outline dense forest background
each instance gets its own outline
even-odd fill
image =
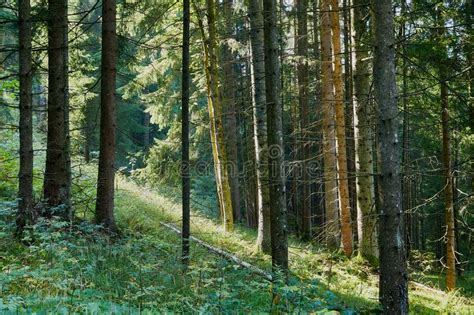
[[[399,300],[396,308],[381,294],[377,304],[377,275],[395,267],[398,278],[386,278],[390,284],[409,277],[410,308],[418,313],[457,312],[473,312],[474,136],[473,0],[402,0],[398,1],[324,0],[258,0],[188,1],[188,17],[181,1],[114,1],[76,0],[0,1],[0,159],[1,275],[0,310],[31,310],[111,312],[155,311],[224,313],[279,310],[283,312],[338,311],[342,313],[377,311],[394,314],[408,311]],[[205,250],[192,247],[189,260],[180,261],[180,240],[171,228],[180,227],[183,218],[180,207],[191,202],[191,234],[210,247]],[[30,204],[23,203],[21,178],[25,178],[25,152],[32,153]],[[398,195],[398,219],[384,219],[389,196]],[[399,190],[388,191],[387,177],[400,175]],[[389,63],[394,65],[393,86],[386,85]],[[30,107],[25,105],[25,82],[30,78]],[[386,137],[390,118],[396,120],[394,137]],[[21,146],[29,129],[32,151]],[[183,166],[183,148],[189,148],[189,165]],[[188,46],[182,29],[187,17],[189,23]],[[181,116],[185,98],[189,100],[189,116]],[[30,53],[30,69],[25,71],[25,51]],[[187,77],[183,47],[189,49]],[[391,16],[393,24],[386,24],[380,12]],[[190,196],[183,195],[182,182],[190,188]],[[268,280],[273,257],[273,286]],[[187,275],[178,265],[191,264]],[[399,242],[392,227],[403,231]],[[388,54],[379,50],[386,38]],[[395,106],[383,107],[389,97]],[[31,127],[24,119],[30,111]],[[30,43],[23,41],[29,28]],[[255,268],[262,279],[254,280]],[[399,253],[389,252],[393,243]]]

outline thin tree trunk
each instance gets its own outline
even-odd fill
[[[301,178],[301,201],[302,208],[301,212],[302,216],[302,228],[301,235],[303,239],[307,240],[311,239],[311,223],[312,218],[311,205],[311,185],[309,181],[308,170],[308,161],[310,153],[310,147],[307,139],[309,123],[308,96],[308,42],[307,19],[307,13],[308,7],[307,0],[296,0],[297,20],[297,38],[296,42],[297,62],[298,96],[300,119],[300,132],[298,141],[303,142],[300,146],[301,168],[300,174]]]
[[[352,237],[351,214],[349,195],[346,147],[344,97],[342,72],[340,34],[339,13],[338,0],[331,0],[332,6],[331,18],[332,34],[332,41],[334,52],[334,70],[333,77],[335,96],[335,116],[336,122],[337,152],[337,161],[339,197],[340,204],[341,236],[342,246],[346,256],[351,256],[352,252]]]
[[[117,228],[114,217],[114,190],[115,168],[116,128],[116,76],[117,54],[116,13],[116,4],[115,0],[103,0],[102,7],[102,34],[101,85],[100,104],[101,108],[100,119],[100,149],[98,175],[97,194],[95,219],[96,223],[101,224],[111,233],[117,232]]]
[[[48,11],[49,15],[48,22],[48,127],[46,161],[46,166],[44,180],[44,199],[49,209],[45,210],[46,217],[57,215],[67,219],[71,218],[70,199],[71,178],[70,173],[70,162],[68,146],[69,137],[68,112],[68,76],[67,53],[68,48],[67,41],[68,24],[67,19],[67,0],[48,0]]]
[[[181,118],[182,155],[181,167],[182,187],[182,262],[186,267],[189,263],[189,248],[190,226],[190,176],[189,153],[189,97],[190,73],[189,69],[190,59],[190,0],[184,0],[183,5],[183,17],[182,60],[182,99]]]
[[[18,211],[16,220],[17,232],[20,236],[25,226],[33,224],[34,220],[33,213],[33,141],[32,137],[33,129],[33,122],[32,118],[33,114],[32,105],[32,48],[31,43],[32,39],[31,22],[31,17],[30,13],[31,9],[30,0],[19,0],[19,55],[20,93],[19,107],[20,111],[19,137],[20,149],[20,161],[18,199]]]
[[[235,76],[234,57],[229,41],[223,44],[222,53],[223,81],[221,81],[222,91],[222,103],[225,126],[225,135],[228,160],[228,165],[229,181],[231,192],[233,215],[233,219],[237,222],[241,221],[240,188],[238,172],[237,128],[236,109],[236,98],[235,87],[236,83]],[[224,0],[223,7],[226,29],[226,38],[229,39],[233,38],[234,23],[232,22],[234,18],[232,11],[233,0]]]
[[[322,101],[323,123],[323,143],[324,165],[325,197],[326,221],[326,239],[328,247],[338,248],[340,244],[340,237],[339,214],[337,178],[336,137],[335,114],[333,82],[331,34],[330,5],[332,0],[321,0],[321,16],[320,20],[321,28],[321,46],[322,68]]]
[[[451,147],[449,123],[449,108],[447,77],[446,72],[442,68],[440,75],[441,86],[440,87],[442,133],[442,149],[443,175],[445,182],[444,186],[445,206],[445,222],[447,231],[445,235],[446,243],[446,286],[447,290],[453,290],[456,286],[455,232],[454,210],[453,178],[451,160]]]
[[[282,107],[280,95],[280,70],[279,49],[276,4],[276,0],[263,0],[264,37],[265,67],[265,79],[267,110],[267,129],[269,180],[271,221],[272,264],[274,272],[281,272],[286,280],[288,275],[288,254],[286,197],[285,180],[283,135],[282,120]]]
[[[378,257],[377,232],[377,223],[375,201],[375,195],[373,174],[374,170],[373,157],[373,135],[371,130],[372,124],[372,112],[370,106],[370,96],[369,47],[367,43],[370,37],[367,28],[365,19],[369,11],[365,4],[365,0],[353,0],[352,16],[353,30],[352,40],[353,46],[352,52],[353,56],[352,60],[353,72],[353,104],[356,174],[357,205],[358,246],[360,255],[373,263]]]
[[[446,231],[445,235],[446,245],[446,290],[454,290],[456,286],[456,261],[455,252],[456,248],[455,231],[455,227],[453,181],[453,172],[451,158],[451,135],[449,123],[450,116],[449,113],[449,105],[448,68],[449,59],[447,51],[443,51],[442,60],[439,61],[440,96],[441,106],[442,151],[443,172],[444,182],[444,191],[445,217]],[[437,13],[438,30],[437,33],[439,43],[444,42],[445,28],[445,22],[440,9]]]
[[[267,149],[267,126],[265,86],[265,72],[264,49],[262,3],[260,0],[249,0],[249,7],[251,55],[251,73],[253,120],[253,135],[255,154],[257,190],[258,224],[257,248],[266,253],[271,253],[270,215],[268,178]]]
[[[353,105],[352,99],[353,95],[352,66],[352,50],[351,21],[351,0],[343,0],[343,22],[344,60],[344,88],[345,118],[346,136],[347,158],[348,181],[349,191],[349,200],[351,212],[352,230],[354,248],[358,245],[357,225],[353,222],[357,223],[357,197],[356,193],[355,160],[354,122]]]
[[[314,122],[312,123],[314,126],[311,130],[314,137],[314,144],[313,155],[316,156],[315,162],[319,166],[315,169],[312,168],[313,176],[312,181],[315,181],[312,206],[316,208],[315,219],[315,224],[319,231],[324,224],[324,215],[325,211],[324,207],[322,190],[324,185],[322,181],[324,173],[320,166],[323,164],[322,142],[322,132],[320,127],[321,109],[322,102],[321,99],[321,68],[320,59],[321,61],[319,32],[320,28],[319,23],[319,4],[318,0],[313,0],[313,51],[315,63],[314,70],[315,92],[314,91],[315,105]]]
[[[379,296],[383,311],[387,314],[408,314],[408,297],[406,256],[403,222],[404,217],[401,196],[401,160],[400,156],[401,150],[398,138],[399,123],[398,117],[396,75],[395,68],[395,43],[393,23],[392,0],[373,0],[372,5],[372,16],[374,23],[374,84],[375,100],[378,107],[378,138],[380,142],[379,146],[381,159],[379,172],[381,177],[380,186],[381,195],[380,232],[379,242],[380,250],[380,289]]]

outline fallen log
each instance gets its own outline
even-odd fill
[[[265,280],[272,281],[272,277],[271,274],[247,262],[242,260],[234,255],[226,251],[219,248],[213,246],[193,236],[190,236],[190,240],[195,242],[203,247],[216,254],[226,259],[235,263],[240,266],[248,269],[252,272],[259,275],[265,279]],[[175,226],[171,224],[163,222],[160,222],[160,226],[161,225],[171,230],[180,235],[181,235],[181,231]]]

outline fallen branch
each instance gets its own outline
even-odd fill
[[[195,242],[212,252],[218,255],[243,267],[248,269],[254,273],[262,276],[265,280],[272,281],[272,277],[271,274],[249,263],[244,261],[232,254],[219,248],[213,246],[193,236],[190,236],[190,240]],[[175,226],[164,222],[160,222],[161,225],[171,230],[180,235],[181,235],[181,231]]]
[[[446,296],[446,292],[433,288],[415,281],[410,281],[409,283],[413,285],[416,288],[426,290],[431,292],[434,293],[441,295]]]

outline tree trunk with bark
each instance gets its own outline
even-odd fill
[[[263,0],[264,40],[265,70],[265,79],[267,110],[267,130],[268,152],[269,184],[270,197],[272,262],[273,270],[282,274],[286,280],[288,276],[288,266],[287,213],[284,161],[283,130],[282,123],[282,107],[280,95],[280,67],[277,16],[277,5],[275,0]]]
[[[454,204],[453,176],[451,158],[451,140],[449,122],[449,99],[446,67],[441,66],[440,71],[440,89],[441,111],[442,137],[442,154],[444,185],[444,195],[445,217],[446,231],[445,235],[446,245],[446,286],[447,290],[453,290],[456,286],[456,251],[455,228]]]
[[[44,179],[44,200],[48,209],[45,209],[44,215],[48,217],[55,215],[59,216],[65,219],[70,219],[72,214],[70,207],[70,192],[71,186],[69,141],[68,102],[68,44],[67,40],[68,36],[67,4],[67,0],[48,0],[48,7],[48,119],[47,147],[46,158],[46,165]]]
[[[340,211],[341,239],[343,250],[346,256],[351,256],[352,252],[352,235],[351,214],[348,182],[347,159],[346,146],[344,97],[341,56],[342,51],[340,42],[341,38],[338,0],[331,0],[332,7],[331,16],[332,38],[334,61],[334,66],[333,79],[335,95],[334,94],[335,106],[336,132],[337,144],[337,162]]]
[[[251,76],[253,120],[253,135],[256,169],[257,193],[258,223],[257,248],[266,253],[271,253],[270,214],[270,207],[268,179],[267,132],[266,100],[265,91],[265,71],[262,2],[259,0],[249,0],[249,6],[250,32],[251,56]]]
[[[20,96],[19,103],[20,115],[19,132],[20,154],[19,173],[18,177],[19,181],[18,196],[18,211],[16,220],[17,232],[20,235],[23,231],[24,227],[34,223],[33,208],[33,124],[32,95],[32,48],[31,9],[30,0],[19,0],[19,66],[20,84],[19,88]]]
[[[198,21],[203,41],[205,70],[206,74],[209,116],[211,127],[211,139],[214,163],[214,168],[216,180],[216,184],[220,207],[221,218],[223,222],[224,229],[231,232],[234,228],[232,200],[227,165],[227,155],[224,131],[222,110],[220,93],[218,83],[218,74],[217,45],[215,18],[215,4],[214,0],[206,0],[207,23],[209,36],[206,36],[203,20],[199,14]],[[199,13],[197,6],[194,4],[197,12]]]
[[[367,23],[366,19],[369,12],[365,0],[353,0],[352,16],[353,30],[352,39],[353,47],[352,52],[353,56],[352,60],[353,72],[353,102],[356,178],[357,200],[357,222],[359,255],[372,262],[378,258],[377,231],[377,219],[376,215],[374,181],[373,174],[374,170],[373,159],[373,134],[371,130],[373,112],[372,114],[370,103],[370,92],[369,47],[367,44],[370,33],[367,27]]]
[[[311,201],[311,185],[309,181],[308,170],[308,160],[310,157],[310,146],[307,139],[309,124],[309,112],[308,103],[309,99],[308,76],[308,41],[307,18],[308,5],[307,0],[296,0],[297,20],[297,35],[296,39],[297,67],[298,97],[300,120],[300,132],[298,140],[302,143],[299,145],[301,164],[300,180],[301,182],[301,208],[302,222],[301,237],[305,240],[310,240],[312,235],[311,225],[312,221]]]
[[[184,0],[183,5],[183,17],[182,60],[182,97],[181,101],[182,105],[181,110],[181,127],[182,148],[181,167],[182,189],[182,259],[183,265],[187,266],[189,263],[189,252],[190,246],[189,242],[190,234],[190,174],[189,151],[189,99],[190,95],[189,91],[190,79],[190,73],[189,69],[190,61],[190,0]]]
[[[103,0],[102,7],[102,43],[101,66],[100,121],[100,147],[95,218],[96,223],[103,225],[105,229],[112,233],[117,233],[117,228],[114,216],[114,193],[115,171],[116,126],[116,72],[118,47],[116,29],[116,0]]]
[[[331,0],[321,0],[320,18],[321,32],[322,92],[323,136],[324,172],[324,182],[326,218],[326,241],[328,246],[332,248],[338,248],[340,244],[339,207],[338,200],[337,169],[337,160],[336,156],[337,152],[336,139],[335,112],[334,92],[333,88],[332,49],[331,43],[332,39],[331,34],[331,29],[330,8]]]
[[[372,5],[372,16],[374,24],[374,87],[375,99],[378,109],[378,134],[380,154],[380,185],[381,197],[380,220],[380,235],[379,239],[380,253],[380,285],[379,298],[382,305],[383,312],[387,314],[408,314],[408,280],[403,222],[404,217],[401,196],[401,160],[400,156],[401,150],[398,133],[399,129],[395,64],[395,44],[392,5],[392,0],[373,0]]]
[[[223,7],[225,22],[225,37],[227,41],[223,44],[222,51],[222,59],[223,77],[221,81],[222,93],[222,103],[225,127],[225,134],[228,162],[228,167],[229,181],[231,192],[233,215],[233,219],[237,222],[241,221],[240,187],[238,169],[237,123],[236,114],[236,93],[235,88],[236,82],[235,78],[234,55],[231,48],[231,44],[229,40],[233,39],[234,23],[232,22],[234,19],[232,11],[233,0],[224,0]]]

